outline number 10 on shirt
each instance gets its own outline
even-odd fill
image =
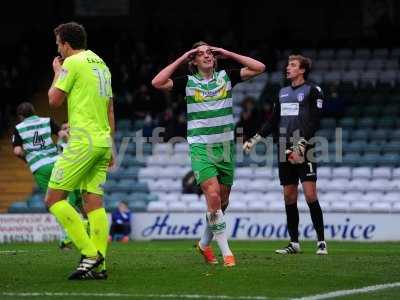
[[[105,69],[93,68],[94,73],[97,77],[99,81],[99,93],[101,97],[105,97],[110,98],[112,97],[111,88],[111,77],[110,73],[108,69]]]

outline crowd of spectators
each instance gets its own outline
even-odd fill
[[[113,87],[116,98],[116,112],[117,118],[128,118],[143,128],[143,136],[151,136],[153,127],[165,127],[164,140],[168,141],[171,137],[186,137],[186,104],[183,95],[175,93],[165,93],[155,90],[150,84],[153,76],[162,68],[182,54],[187,51],[193,41],[187,41],[158,32],[158,36],[164,38],[144,40],[139,39],[132,33],[123,33],[117,37],[113,43],[114,47],[104,52],[104,56],[110,66],[113,77]],[[220,33],[206,33],[204,39],[211,44],[233,50],[257,58],[266,64],[269,72],[276,71],[277,65],[278,49],[270,46],[267,42],[263,41],[241,44],[233,38],[234,34],[230,31]],[[246,97],[242,100],[240,118],[235,127],[243,127],[243,138],[249,138],[258,130],[261,123],[270,120],[272,115],[271,97],[261,97],[257,99]],[[327,103],[326,110],[327,115],[339,116],[343,113],[345,103],[338,94],[335,85],[325,87],[326,98],[336,99]],[[239,66],[233,62],[224,60],[218,62],[219,68],[235,68]],[[185,75],[189,72],[186,66],[183,66],[173,75],[177,77]],[[275,98],[278,93],[274,93]]]
[[[88,42],[89,48],[103,57],[111,69],[115,103],[116,119],[127,118],[143,127],[145,136],[150,136],[154,127],[165,127],[164,139],[168,140],[175,136],[186,137],[186,104],[182,94],[157,92],[150,84],[152,77],[163,67],[188,50],[194,40],[186,40],[179,37],[170,36],[159,28],[149,29],[150,33],[140,38],[133,32],[120,32],[89,29],[89,37]],[[15,108],[19,102],[29,100],[38,88],[40,83],[46,82],[43,86],[48,86],[48,82],[51,75],[51,58],[57,54],[53,36],[47,34],[44,42],[39,42],[46,47],[46,51],[35,46],[35,40],[19,43],[15,50],[10,47],[8,55],[1,56],[8,59],[0,62],[0,88],[2,97],[0,115],[0,130],[8,127],[12,121]],[[268,67],[268,71],[276,71],[277,50],[264,41],[254,41],[246,43],[235,39],[233,32],[216,32],[210,33],[206,32],[202,38],[211,44],[233,50],[256,58],[264,62]],[[261,99],[245,98],[242,104],[242,110],[237,127],[244,127],[244,137],[247,138],[255,133],[260,123],[271,117],[271,99]],[[239,66],[225,60],[219,62],[219,68],[234,68]],[[188,73],[186,66],[182,66],[175,75],[182,76]],[[335,98],[340,98],[333,87],[326,93]],[[104,47],[103,40],[108,40],[109,47]],[[342,110],[342,107],[332,107],[333,110]]]
[[[0,102],[1,107],[0,112],[0,135],[8,128],[12,120],[16,106],[30,96],[37,87],[37,82],[34,75],[35,61],[30,58],[30,54],[31,44],[23,43],[16,49],[4,49],[4,52],[0,59],[0,94],[2,98]]]

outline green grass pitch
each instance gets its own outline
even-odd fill
[[[216,266],[206,265],[193,247],[194,241],[152,241],[150,242],[131,242],[127,244],[112,243],[109,248],[108,259],[109,280],[103,281],[68,281],[66,278],[75,267],[80,257],[76,250],[60,251],[55,243],[19,244],[10,244],[0,245],[0,300],[21,299],[196,299],[250,299],[290,299],[304,297],[341,290],[355,289],[373,285],[400,282],[400,243],[366,243],[332,242],[328,243],[329,256],[315,256],[315,243],[302,242],[303,254],[283,256],[273,253],[277,247],[286,246],[286,242],[232,241],[231,245],[237,260],[237,266],[229,269],[223,267],[221,263]],[[400,299],[400,286],[377,291],[340,297],[334,299]]]

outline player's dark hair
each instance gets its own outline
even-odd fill
[[[61,24],[54,29],[54,34],[59,36],[60,41],[63,43],[68,42],[72,49],[76,50],[79,49],[86,49],[87,45],[87,36],[85,28],[82,25],[75,22],[71,22],[67,23]]]
[[[28,118],[29,117],[35,114],[35,110],[33,105],[29,102],[24,102],[20,104],[19,104],[16,111],[18,117],[22,119]]]
[[[299,63],[300,69],[304,69],[305,71],[303,75],[306,80],[311,70],[312,62],[313,61],[309,58],[301,55],[290,55],[289,57],[289,61],[295,60],[299,61]]]
[[[194,49],[204,45],[209,46],[209,44],[203,41],[199,41],[197,42],[192,45],[192,49]]]
[[[188,64],[189,73],[194,74],[198,72],[198,68],[192,63],[193,59],[191,59]],[[191,49],[195,49],[199,47],[204,45],[209,46],[209,44],[203,41],[199,41],[193,44]],[[217,67],[217,58],[214,57],[214,69],[218,68]]]
[[[119,204],[122,204],[128,207],[128,202],[124,200],[123,200],[119,202],[121,203]]]

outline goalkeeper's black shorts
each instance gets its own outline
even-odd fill
[[[278,166],[279,170],[279,176],[281,186],[290,185],[296,185],[300,182],[310,181],[315,182],[317,181],[317,164],[314,162],[310,162],[306,160],[303,164],[292,164],[289,162],[279,162]]]

